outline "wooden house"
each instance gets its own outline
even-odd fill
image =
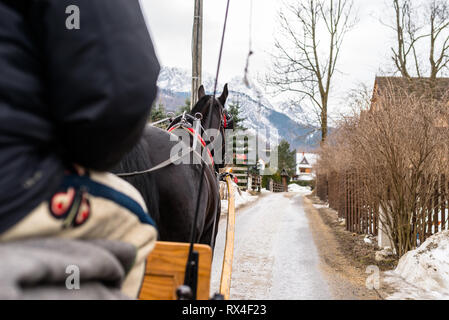
[[[308,181],[313,180],[315,179],[315,175],[313,170],[313,166],[315,165],[317,157],[317,155],[313,153],[298,152],[296,155],[296,174],[294,178],[292,179],[301,181]]]
[[[403,96],[412,94],[418,97],[430,100],[444,100],[449,108],[449,78],[437,78],[435,82],[428,78],[415,78],[393,77],[376,77],[374,85],[373,94],[371,101],[371,106],[370,111],[375,111],[381,108],[380,101],[379,101],[382,96],[392,95],[396,98]]]

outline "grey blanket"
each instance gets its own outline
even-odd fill
[[[35,239],[16,242],[0,243],[0,299],[130,299],[120,292],[121,285],[127,273],[133,265],[136,253],[135,247],[127,243],[105,240],[98,240],[86,241],[51,238],[52,239]]]

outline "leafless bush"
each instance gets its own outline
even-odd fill
[[[422,89],[418,95],[406,90],[391,86],[378,96],[369,110],[362,110],[358,115],[341,120],[339,127],[322,148],[317,168],[321,172],[343,172],[347,169],[358,174],[361,181],[359,192],[363,195],[365,203],[377,205],[382,213],[379,217],[399,256],[414,248],[418,233],[421,239],[427,223],[427,213],[437,185],[442,174],[448,177],[449,159],[449,131],[448,124],[449,116],[447,98],[435,100]]]

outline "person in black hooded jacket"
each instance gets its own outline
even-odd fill
[[[147,209],[138,192],[122,180],[104,172],[119,162],[122,156],[136,144],[142,133],[157,93],[156,83],[160,68],[138,0],[0,0],[0,241],[9,241],[27,237],[58,236],[81,238],[106,238],[129,241],[125,236],[110,236],[121,226],[112,227],[107,231],[92,233],[93,225],[109,223],[108,214],[101,211],[126,209],[123,214],[130,215],[143,227],[148,236],[146,243],[135,244],[139,247],[146,246],[145,255],[152,248],[155,232],[150,220],[141,213]],[[124,201],[111,210],[112,194]],[[68,28],[68,19],[79,19],[79,28]],[[74,5],[78,10],[79,16],[72,17]],[[99,211],[104,218],[98,220]]]

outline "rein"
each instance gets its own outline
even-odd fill
[[[200,203],[203,186],[203,182],[205,174],[205,166],[202,164],[201,176],[199,186],[199,190],[196,203],[195,215],[191,230],[191,236],[188,257],[185,270],[184,285],[190,288],[191,292],[196,292],[196,288],[197,282],[196,282],[198,271],[198,253],[194,251],[194,245],[197,231],[196,228],[199,212]],[[207,119],[208,123],[208,127],[210,127],[212,110],[213,103],[215,99],[217,88],[218,80],[221,64],[224,42],[229,10],[230,0],[227,0],[226,10],[221,41],[214,87],[213,97],[211,95],[211,106],[209,110]],[[215,234],[216,216],[214,216],[213,227],[213,235]],[[215,239],[212,239],[211,247],[214,247]],[[180,300],[187,297],[177,296]],[[196,294],[193,294],[192,298],[196,300]]]
[[[141,171],[137,171],[128,173],[120,173],[116,174],[117,176],[122,177],[128,177],[146,174],[154,172],[175,163],[191,153],[199,159],[203,161],[202,156],[196,151],[193,148],[189,147],[188,150],[189,152],[178,155],[173,156],[166,160],[162,162],[158,165],[150,169],[145,170]]]

